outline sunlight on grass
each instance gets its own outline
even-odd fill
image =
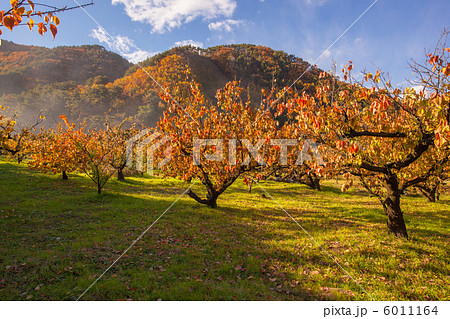
[[[208,209],[184,195],[155,225],[85,296],[84,300],[319,300],[366,300],[370,299],[279,207],[273,200],[261,197],[263,190],[255,186],[251,195],[240,179],[219,198],[217,210]],[[33,172],[21,164],[7,163],[3,159],[0,163],[0,230],[1,234],[0,279],[1,300],[74,300],[150,225],[182,194],[189,184],[181,181],[150,176],[130,177],[124,182],[113,180],[105,186],[104,194],[97,195],[92,184],[80,175],[70,175],[69,181],[61,181],[60,177]],[[341,194],[335,181],[325,181],[322,193],[314,191],[304,186],[267,181],[260,184],[312,237],[344,267],[353,278],[377,300],[448,300],[449,290],[448,211],[450,196],[445,193],[439,202],[430,204],[420,197],[403,197],[402,204],[410,237],[409,241],[387,236],[386,219],[376,199],[368,196],[361,187],[353,187],[349,193]],[[194,185],[195,191],[202,191],[201,185]]]

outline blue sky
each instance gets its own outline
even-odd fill
[[[95,0],[95,5],[86,8],[87,13],[82,10],[76,10],[60,14],[61,24],[55,41],[48,33],[44,38],[38,35],[37,30],[30,32],[25,26],[12,32],[4,29],[0,38],[18,43],[51,47],[63,45],[99,44],[135,62],[179,44],[193,43],[204,48],[221,44],[240,43],[260,44],[298,56],[311,63],[315,62],[321,69],[330,70],[333,59],[340,67],[350,60],[354,61],[356,70],[374,71],[378,68],[388,72],[394,84],[406,86],[405,78],[412,77],[407,63],[411,57],[422,62],[425,49],[434,45],[444,27],[450,28],[449,0],[377,0],[175,0]],[[90,2],[90,0],[45,0],[41,2],[69,5]],[[370,9],[341,37],[343,32],[372,5]],[[323,52],[339,38],[327,52]]]

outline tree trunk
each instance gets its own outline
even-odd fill
[[[315,174],[307,174],[307,181],[305,184],[315,190],[321,191],[320,180]]]
[[[125,179],[123,172],[123,168],[119,168],[118,171],[117,179],[120,181],[124,181]]]
[[[383,202],[384,210],[388,218],[387,227],[388,225],[388,232],[398,237],[408,238],[408,236],[401,209],[400,204],[400,192],[397,177],[396,175],[391,175],[386,177],[385,183],[386,191],[386,197]]]
[[[100,174],[98,171],[97,182],[97,188],[98,194],[101,194],[101,190],[102,188]]]
[[[208,198],[208,201],[207,206],[211,208],[217,208],[217,196],[213,196],[215,197]]]
[[[219,190],[215,189],[213,184],[210,181],[207,174],[204,174],[205,178],[204,184],[207,190],[206,199],[203,199],[196,195],[190,188],[186,194],[198,202],[206,205],[211,208],[217,208],[217,200],[220,195],[230,186],[234,183],[234,181],[238,178],[240,174],[232,175],[229,180],[225,182]]]
[[[217,208],[217,199],[220,194],[214,191],[212,191],[208,189],[208,193],[206,197],[206,199],[202,199],[191,190],[188,191],[187,194],[189,196],[198,202],[202,204],[204,204],[211,208]]]
[[[253,179],[249,182],[247,192],[250,193],[252,192],[253,180]]]
[[[436,202],[436,199],[438,199],[437,188],[438,190],[438,185],[430,187],[424,186],[419,186],[417,187],[420,192],[427,198],[429,202]]]
[[[62,171],[62,180],[68,180],[68,175],[67,177],[66,171]]]

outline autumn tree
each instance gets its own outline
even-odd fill
[[[75,150],[79,155],[78,160],[80,161],[76,169],[86,174],[92,182],[96,185],[98,194],[99,194],[116,170],[111,164],[114,160],[114,151],[119,144],[119,136],[108,134],[108,129],[86,129],[86,123],[83,123],[78,126],[68,121],[66,116],[61,116],[66,128],[63,134],[65,139],[70,140]]]
[[[374,195],[378,197],[388,218],[388,232],[403,238],[408,236],[400,204],[401,194],[408,188],[425,181],[440,169],[449,155],[450,130],[449,125],[450,114],[449,95],[449,50],[446,46],[446,32],[434,51],[427,56],[426,68],[418,70],[424,89],[418,93],[410,87],[403,90],[393,87],[379,70],[376,74],[366,73],[364,83],[355,83],[351,73],[354,66],[350,63],[342,70],[345,82],[338,82],[334,74],[322,73],[323,83],[316,88],[315,95],[304,94],[292,94],[289,100],[279,105],[297,124],[297,134],[304,134],[322,144],[321,149],[327,163],[324,169],[350,173],[359,177],[364,186]]]
[[[217,105],[208,105],[197,84],[193,80],[190,84],[190,95],[176,101],[167,93],[161,95],[168,107],[164,114],[164,118],[158,123],[159,130],[170,138],[171,153],[172,159],[161,168],[165,175],[179,178],[190,181],[198,178],[206,188],[206,195],[202,196],[191,190],[187,194],[195,200],[212,208],[217,207],[217,200],[220,195],[241,176],[255,171],[260,168],[268,169],[278,153],[270,144],[271,139],[277,137],[277,126],[272,114],[261,107],[253,108],[248,100],[246,101],[244,95],[245,90],[236,82],[230,82],[222,89],[217,91]],[[164,157],[164,153],[160,149],[159,158]]]
[[[12,135],[16,122],[10,117],[6,117],[2,114],[0,114],[0,149],[9,152],[15,148],[15,147],[11,145],[16,143],[16,142]],[[0,111],[3,111],[7,108],[0,106]]]
[[[16,157],[19,163],[21,162],[24,157],[28,152],[30,148],[28,144],[29,140],[28,140],[38,125],[43,121],[44,117],[40,115],[35,120],[20,128],[17,127],[15,116],[11,117],[7,117],[0,113],[0,150],[4,151],[10,155]],[[0,106],[0,111],[3,111],[7,108]]]
[[[108,142],[116,145],[111,145],[111,153],[109,157],[108,156],[109,163],[117,172],[117,176],[118,180],[125,180],[123,172],[127,164],[126,151],[126,142],[131,138],[137,134],[138,131],[133,124],[129,129],[122,128],[127,120],[123,120],[118,126],[113,126],[107,123],[105,131],[108,138]]]
[[[73,134],[68,133],[76,129],[73,124],[66,126],[67,124],[59,123],[57,130],[42,128],[40,133],[30,140],[30,147],[32,150],[28,164],[31,168],[47,172],[51,172],[57,174],[61,174],[63,180],[68,180],[68,173],[75,171],[83,171],[86,164],[85,154],[77,147],[76,142],[77,140],[73,138]]]
[[[131,68],[127,75],[111,83],[107,84],[108,94],[115,99],[108,103],[117,113],[126,112],[133,114],[130,110],[134,110],[134,121],[146,126],[156,126],[157,122],[162,115],[164,105],[159,96],[160,91],[170,91],[173,98],[181,98],[190,94],[188,83],[182,83],[186,81],[185,72],[187,68],[183,58],[175,54],[171,54],[163,57],[159,60],[149,65],[145,62],[143,67],[135,69]]]

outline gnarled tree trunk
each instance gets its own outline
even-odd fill
[[[397,176],[392,174],[392,175],[386,177],[385,184],[386,192],[386,196],[383,203],[384,210],[388,218],[387,227],[388,225],[388,232],[398,237],[408,238],[406,227],[400,205],[400,191]]]
[[[320,179],[316,174],[312,173],[313,174],[307,174],[307,178],[305,184],[311,188],[315,190],[316,190],[320,191],[321,189],[320,183]]]
[[[217,208],[217,200],[220,195],[230,186],[234,183],[234,181],[238,178],[240,174],[235,175],[230,177],[227,181],[222,184],[221,188],[217,190],[213,184],[210,180],[207,174],[204,173],[204,179],[202,182],[206,188],[207,192],[206,199],[201,198],[190,189],[186,194],[198,202],[206,205],[211,208]]]
[[[202,204],[204,204],[211,208],[217,208],[217,199],[219,195],[218,193],[213,190],[208,189],[208,193],[205,200],[201,198],[192,191],[190,189],[187,193],[188,197],[189,196],[198,202]]]

